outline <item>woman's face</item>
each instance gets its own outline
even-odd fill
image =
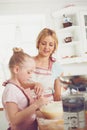
[[[49,57],[54,51],[55,47],[55,42],[53,38],[51,37],[53,36],[46,36],[45,38],[40,41],[39,45],[39,49],[37,50],[39,50],[39,54],[45,57]]]

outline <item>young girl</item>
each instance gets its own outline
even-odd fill
[[[7,119],[9,123],[9,127],[8,130],[37,130],[38,128],[36,120],[36,113],[35,115],[36,110],[40,108],[40,107],[48,102],[47,98],[41,96],[40,85],[39,88],[36,84],[36,86],[32,85],[31,78],[32,78],[32,74],[35,68],[35,62],[28,54],[24,53],[22,49],[18,48],[14,48],[13,51],[14,52],[12,57],[10,59],[9,64],[9,68],[11,73],[11,77],[5,86],[5,88],[2,97],[2,101],[6,114]],[[32,90],[30,89],[34,89],[36,95],[36,99],[33,99],[31,94]],[[30,81],[30,85],[29,83]]]

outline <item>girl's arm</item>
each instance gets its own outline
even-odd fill
[[[15,126],[16,125],[20,124],[21,123],[30,116],[32,116],[32,114],[34,114],[36,110],[42,106],[43,105],[48,103],[48,102],[47,98],[41,97],[39,99],[34,102],[36,103],[34,103],[28,107],[21,111],[18,109],[18,105],[15,103],[11,102],[7,102],[5,106],[9,119],[11,123],[11,125]]]
[[[26,88],[34,89],[35,92],[38,97],[41,96],[44,90],[44,88],[41,83],[37,82],[32,82],[28,84],[26,84]]]

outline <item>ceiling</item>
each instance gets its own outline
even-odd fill
[[[3,6],[6,4],[13,4],[18,5],[16,4],[21,5],[25,4],[28,5],[33,5],[31,6],[36,5],[34,6],[38,5],[40,7],[39,5],[43,6],[41,5],[45,6],[46,5],[47,7],[47,4],[49,8],[51,4],[52,7],[52,5],[56,5],[58,7],[64,5],[68,5],[72,4],[77,5],[75,4],[79,5],[77,4],[83,5],[87,5],[87,0],[59,0],[61,1],[57,0],[0,0],[0,5],[4,5]]]
[[[49,3],[47,2],[51,3],[51,2],[55,3],[59,3],[59,2],[59,0],[0,0],[0,3],[20,3],[24,2],[24,3],[28,2],[28,3],[33,2],[37,3],[35,2],[45,3],[43,2]],[[63,2],[61,3],[66,2],[87,2],[87,0],[61,0],[60,2]]]
[[[57,10],[67,6],[76,5],[76,6],[79,5],[83,5],[87,6],[87,0],[59,0],[61,1],[57,0],[0,0],[0,13],[6,14],[7,13],[42,13],[53,12]]]
[[[36,3],[36,2],[40,2],[41,3],[41,2],[54,2],[54,0],[0,0],[0,3],[22,3],[23,1],[25,3],[28,2],[29,4],[30,2],[35,2]],[[55,2],[58,2],[58,0],[55,0]],[[64,0],[63,1],[64,1]],[[66,1],[66,0],[65,0]]]

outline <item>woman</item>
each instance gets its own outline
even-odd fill
[[[39,34],[37,38],[36,47],[38,49],[38,53],[37,56],[34,57],[36,64],[36,68],[34,72],[34,76],[33,77],[37,82],[42,83],[43,87],[45,88],[45,92],[44,95],[48,95],[49,98],[53,100],[54,99],[56,101],[61,100],[61,89],[59,79],[59,75],[60,77],[63,73],[63,72],[59,64],[56,60],[56,59],[52,57],[52,56],[57,49],[58,45],[58,40],[55,32],[52,30],[48,28],[44,28]]]

